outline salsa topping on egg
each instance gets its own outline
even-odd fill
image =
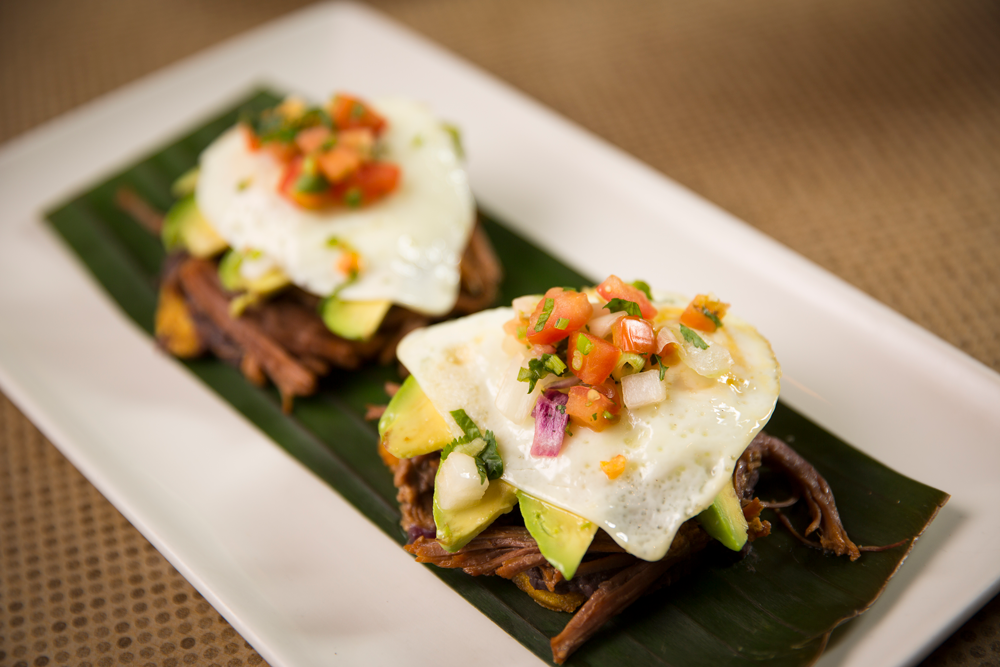
[[[559,377],[558,388],[542,393],[533,412],[535,428],[532,456],[558,456],[570,424],[601,431],[620,420],[622,405],[634,409],[666,400],[665,377],[670,366],[681,363],[680,350],[682,345],[705,351],[710,347],[697,332],[712,333],[721,327],[728,305],[710,295],[698,294],[681,313],[663,314],[653,305],[649,286],[641,280],[628,284],[613,274],[593,290],[605,303],[596,309],[587,294],[565,287],[553,287],[528,310],[534,300],[529,296],[515,303],[515,317],[504,325],[505,332],[531,353],[526,365],[519,370],[517,380],[528,383],[527,392],[533,393],[538,382],[549,376]],[[732,361],[723,351],[707,371],[718,376]],[[605,468],[610,479],[618,476],[624,457],[618,456],[616,465]]]
[[[241,121],[251,150],[266,150],[285,166],[278,191],[292,202],[306,209],[320,209],[340,205],[354,208],[370,204],[393,192],[398,187],[401,171],[399,165],[379,159],[379,139],[388,122],[361,99],[345,94],[336,94],[324,106],[309,106],[302,98],[290,97],[278,106],[244,116]]]

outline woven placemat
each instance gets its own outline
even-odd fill
[[[509,0],[386,0],[375,3],[385,12],[510,83],[777,239],[989,366],[1000,372],[1000,151],[1000,8],[990,0],[945,3],[926,0],[771,0],[766,2],[601,0],[513,2]],[[0,396],[0,665],[254,665],[264,661],[59,453],[8,400]],[[0,142],[126,83],[295,8],[301,2],[154,0],[143,2],[50,0],[45,3],[0,3]],[[1000,665],[1000,600],[994,600],[925,661],[924,665]]]

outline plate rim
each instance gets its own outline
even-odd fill
[[[807,283],[835,291],[847,306],[855,307],[930,359],[930,364],[952,382],[970,384],[982,390],[980,397],[984,403],[1000,395],[1000,376],[923,329],[767,237],[509,87],[364,6],[334,2],[306,8],[227,41],[111,93],[12,140],[0,148],[0,174],[9,174],[13,163],[66,139],[82,127],[105,127],[109,120],[154,104],[155,100],[178,90],[197,68],[230,72],[233,58],[311,31],[318,21],[358,26],[390,38],[461,78],[469,78],[478,86],[509,101],[521,116],[553,134],[560,145],[582,144],[585,153],[612,160],[635,181],[627,191],[658,200],[682,201],[686,214],[708,218],[760,252],[781,261],[781,270],[808,277]],[[53,414],[42,399],[48,388],[26,379],[30,371],[0,349],[0,387],[56,445],[203,594],[214,589],[207,579],[164,539],[156,523],[169,520],[134,502],[134,491],[117,476],[124,473],[101,457],[107,453],[69,426],[81,423],[79,414]],[[237,83],[232,82],[221,91],[154,128],[128,127],[112,152],[86,170],[73,172],[73,164],[56,174],[49,189],[35,187],[3,208],[0,236],[41,219],[38,210],[52,205],[121,164],[125,164],[179,134],[238,94]],[[1000,575],[992,571],[977,595],[967,595],[960,610],[937,622],[928,642],[890,655],[868,647],[869,652],[826,656],[820,664],[845,664],[872,654],[895,661],[880,664],[906,664],[920,657],[998,590]],[[530,240],[547,248],[529,222],[538,219],[538,203],[517,198],[515,204],[504,198],[511,185],[502,183],[482,189],[483,203],[503,219],[521,223],[517,231],[529,231]],[[272,664],[298,664],[297,654],[241,620],[243,616],[221,596],[205,595]],[[842,433],[844,426],[826,410],[804,390],[788,403],[847,441],[857,443]],[[286,80],[282,69],[260,62],[244,81]],[[472,170],[495,184],[503,155],[483,166],[477,162]],[[92,294],[89,303],[101,302],[103,321],[122,323],[122,314],[109,312],[107,297]],[[211,413],[228,411],[210,392],[193,392]],[[948,551],[942,541],[933,552],[916,550],[922,567],[933,567],[934,556]],[[118,333],[134,345],[137,328],[127,324]],[[903,469],[905,474],[956,494],[957,489],[948,489]],[[967,410],[977,415],[982,408],[974,399]],[[493,145],[485,144],[482,153],[492,159]],[[40,292],[50,296],[53,285],[43,284]],[[65,261],[72,256],[63,249],[56,260]],[[82,271],[74,259],[68,259],[76,273]],[[234,415],[226,413],[224,420],[230,425]],[[88,289],[101,290],[91,280]],[[0,193],[13,188],[0,184]],[[29,243],[46,242],[31,236]],[[983,427],[995,424],[984,418]],[[236,599],[236,608],[247,601]],[[91,430],[95,425],[82,421]],[[520,661],[517,650],[510,651]]]

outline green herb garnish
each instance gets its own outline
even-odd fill
[[[588,355],[593,348],[593,343],[588,337],[581,334],[578,334],[576,341],[576,349],[584,355]]]
[[[680,324],[680,331],[685,340],[689,343],[700,349],[707,349],[708,345],[696,332],[683,324]]]
[[[640,280],[636,280],[631,283],[631,285],[637,288],[644,293],[647,298],[652,301],[652,296],[650,286],[644,281]]]
[[[722,323],[720,319],[715,312],[712,311],[705,307],[700,307],[700,311],[709,319],[714,323],[717,328],[722,327]]]
[[[662,360],[659,355],[655,354],[651,354],[650,359],[650,365],[659,365],[659,380],[661,381],[664,379],[666,371],[668,367],[663,364]]]
[[[616,312],[623,311],[632,316],[641,316],[641,310],[639,306],[636,302],[613,297],[603,308],[609,309],[610,312]]]
[[[360,206],[362,202],[362,194],[359,188],[354,187],[349,189],[344,196],[344,201],[346,205],[352,208],[355,208]]]
[[[530,383],[528,393],[533,392],[537,381],[545,377],[550,374],[560,376],[566,371],[566,365],[558,356],[547,353],[536,359],[529,359],[527,368],[520,368],[517,380]]]
[[[456,153],[460,159],[464,159],[465,155],[461,134],[461,132],[458,127],[448,123],[443,123],[442,127],[449,135],[452,141],[453,146]]]
[[[321,174],[314,174],[302,173],[295,182],[294,189],[299,192],[310,193],[320,193],[329,190],[329,183]]]
[[[559,330],[565,330],[569,324],[569,320],[566,318],[559,318],[554,326]]]
[[[445,460],[454,451],[458,449],[474,458],[482,482],[497,479],[503,475],[503,463],[499,454],[495,436],[492,431],[481,432],[478,427],[461,408],[450,413],[464,433],[463,437],[457,438],[444,447],[441,453],[441,460]],[[471,450],[466,447],[477,441],[483,443],[481,447]]]
[[[546,298],[544,302],[543,308],[534,327],[534,332],[541,332],[553,311],[554,307],[554,298]]]

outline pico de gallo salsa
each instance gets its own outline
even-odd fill
[[[527,297],[514,301],[515,317],[504,325],[507,334],[530,351],[527,365],[520,369],[517,380],[527,383],[526,391],[533,392],[538,382],[549,376],[557,377],[539,397],[532,414],[535,418],[535,436],[531,452],[533,456],[558,456],[566,433],[573,425],[600,431],[620,421],[623,406],[634,408],[664,400],[666,396],[662,383],[669,366],[680,363],[679,350],[681,344],[673,328],[657,326],[658,309],[654,306],[649,286],[642,281],[627,283],[612,274],[593,291],[601,305],[595,304],[587,293],[564,287],[553,287],[531,308],[535,298]],[[687,345],[705,349],[707,344],[698,332],[712,333],[722,326],[728,305],[709,295],[698,294],[680,314],[678,331]],[[624,460],[612,460],[601,464],[609,478],[617,477],[624,465]],[[623,395],[623,387],[630,390],[630,396]]]
[[[279,192],[290,201],[303,208],[316,210],[339,206],[354,208],[369,205],[397,189],[401,174],[399,165],[379,159],[379,139],[387,127],[387,121],[362,100],[346,94],[336,94],[323,106],[310,106],[300,98],[290,97],[277,106],[242,118],[241,123],[250,149],[267,151],[283,164],[284,171],[279,185]]]

